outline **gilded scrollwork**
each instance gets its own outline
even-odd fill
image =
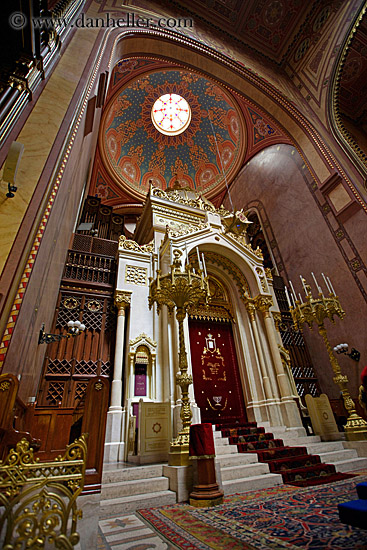
[[[154,250],[154,243],[152,242],[144,245],[140,245],[136,242],[132,240],[127,239],[124,235],[120,235],[119,240],[119,250],[129,250],[144,253],[152,253]]]
[[[233,233],[230,233],[230,236],[235,240],[243,247],[260,259],[263,260],[263,254],[260,248],[258,246],[255,250],[250,244],[246,242],[246,238],[242,235],[237,235]]]
[[[85,477],[87,448],[86,443],[86,434],[67,447],[65,454],[50,462],[41,462],[33,456],[33,451],[26,439],[21,440],[0,465],[0,479],[2,490],[0,494],[0,506],[2,510],[0,521],[0,532],[5,525],[3,548],[10,550],[26,547],[42,550],[51,543],[57,548],[71,550],[78,543],[80,538],[77,530],[77,520],[83,516],[81,510],[77,508],[77,498],[83,490]]]
[[[152,187],[152,196],[158,197],[167,200],[180,204],[186,205],[195,208],[206,211],[216,212],[215,206],[211,203],[204,197],[198,193],[191,189],[172,189],[164,191],[164,190],[158,188]]]
[[[166,233],[169,238],[176,238],[196,232],[209,227],[209,223],[203,222],[196,225],[180,224],[180,227],[176,227],[172,229],[168,226],[166,228]]]
[[[265,273],[262,267],[256,267],[255,270],[259,279],[263,293],[268,291]]]
[[[276,329],[279,333],[280,329],[280,326],[282,321],[281,314],[280,312],[272,312],[272,314],[274,321]]]
[[[247,232],[247,226],[251,224],[252,222],[248,220],[246,215],[243,211],[243,209],[235,212],[231,212],[221,209],[220,213],[223,225],[225,229],[225,233],[230,233],[234,235],[244,237]]]
[[[189,313],[189,318],[203,320],[224,322],[228,322],[233,320],[233,314],[229,310],[219,307],[215,307],[198,306],[190,308]]]

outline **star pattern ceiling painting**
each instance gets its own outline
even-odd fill
[[[246,135],[243,118],[235,101],[227,91],[214,82],[194,72],[174,69],[168,69],[143,74],[118,90],[109,102],[103,116],[100,137],[100,148],[104,164],[113,180],[124,190],[137,199],[144,198],[151,184],[162,189],[173,186],[176,178],[182,186],[187,186],[210,197],[215,195],[231,181],[239,169],[244,157]],[[191,111],[191,119],[189,125],[183,132],[176,135],[167,135],[159,131],[152,122],[152,107],[163,94],[176,94],[186,99]]]

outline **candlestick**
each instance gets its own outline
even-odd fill
[[[203,270],[202,269],[201,261],[200,259],[200,255],[198,247],[196,247],[197,254],[198,260],[198,265],[199,269]]]
[[[319,286],[315,277],[314,273],[312,271],[311,274],[314,280],[316,287],[316,288],[319,292]]]
[[[207,277],[207,273],[205,261],[204,253],[202,253],[202,262],[204,270],[204,274],[206,278]]]
[[[170,241],[170,262],[171,266],[173,262],[173,250],[172,241]]]
[[[286,285],[284,288],[285,288],[285,291],[287,302],[290,309],[291,305],[288,292]]]
[[[294,297],[295,302],[297,300],[293,285],[291,281],[289,279],[289,283]]]
[[[345,427],[345,432],[347,440],[358,440],[367,439],[367,423],[357,414],[354,403],[347,388],[348,378],[343,374],[329,342],[324,322],[327,318],[334,323],[334,316],[338,316],[341,320],[345,315],[338,298],[335,294],[326,298],[323,296],[321,288],[316,284],[320,293],[317,298],[313,298],[310,292],[307,296],[305,303],[297,303],[297,307],[291,310],[293,321],[296,329],[302,330],[302,326],[305,322],[311,329],[315,322],[318,328],[318,332],[323,339],[328,352],[329,358],[334,374],[333,380],[340,388],[348,415],[347,423]],[[313,277],[316,283],[316,280],[312,272]]]
[[[305,292],[306,297],[307,296],[307,292],[304,280],[305,279],[301,276],[303,275],[300,275],[301,283],[302,281],[303,288]]]
[[[321,273],[321,274],[323,278],[327,289],[330,294],[332,293],[331,290],[331,289],[325,276],[324,273]]]
[[[331,278],[327,277],[329,283],[333,294],[334,294],[335,297],[336,295],[336,294],[330,279]]]
[[[189,433],[192,416],[188,389],[192,382],[192,377],[188,372],[188,366],[183,325],[188,309],[203,301],[207,302],[210,295],[208,281],[204,279],[202,272],[195,274],[189,262],[183,270],[181,261],[182,251],[175,248],[173,262],[171,266],[171,271],[162,276],[158,270],[156,279],[150,282],[150,290],[148,301],[150,309],[156,302],[158,314],[163,304],[167,306],[170,312],[176,309],[176,315],[179,331],[179,371],[176,375],[176,381],[181,389],[181,410],[180,415],[182,422],[182,428],[175,440],[171,443],[169,457],[169,464],[175,466],[188,465],[189,445]]]
[[[187,265],[189,262],[188,257],[188,253],[187,244],[185,241],[186,260],[185,258],[186,261],[185,262]]]

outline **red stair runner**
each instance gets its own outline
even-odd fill
[[[306,447],[290,447],[284,445],[283,440],[274,438],[272,433],[265,433],[265,429],[257,426],[255,422],[247,423],[242,421],[234,425],[224,424],[217,424],[216,429],[221,431],[223,437],[228,437],[230,444],[236,444],[239,453],[257,453],[259,462],[268,463],[270,472],[282,474],[283,482],[285,483],[297,486],[303,486],[318,485],[349,478],[355,476],[352,474],[337,473],[334,465],[321,463],[321,458],[317,455],[308,455]]]

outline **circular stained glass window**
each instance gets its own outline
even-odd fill
[[[166,135],[176,135],[182,133],[189,126],[191,118],[191,110],[187,101],[181,96],[177,94],[165,94],[158,98],[154,103],[151,114],[153,123],[157,130]]]

